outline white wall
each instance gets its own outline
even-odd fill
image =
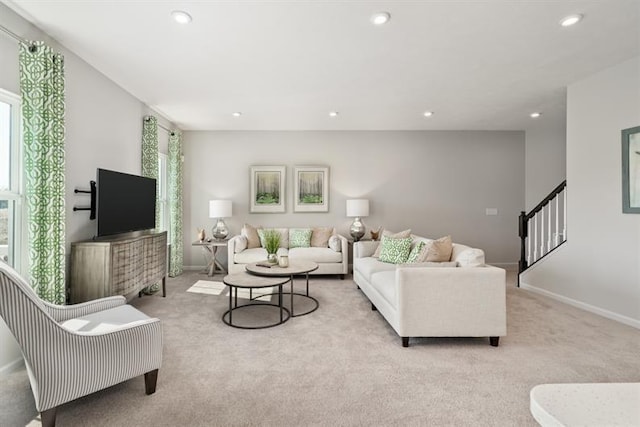
[[[566,179],[566,119],[556,120],[544,116],[533,121],[531,125],[525,130],[526,151],[525,155],[526,163],[525,171],[526,187],[526,211],[528,212],[540,202],[558,185]]]
[[[568,90],[567,137],[568,224],[568,242],[563,248],[524,275],[522,280],[525,284],[613,318],[640,327],[640,215],[622,214],[621,167],[621,130],[640,125],[640,58],[637,57],[571,85]]]
[[[184,230],[185,266],[203,265],[203,260],[198,248],[191,247],[198,227],[204,227],[209,235],[214,221],[208,218],[208,201],[212,199],[229,199],[233,201],[233,217],[225,221],[236,235],[244,222],[265,226],[311,226],[330,225],[346,236],[352,219],[346,217],[346,200],[350,198],[369,198],[371,215],[363,220],[367,228],[383,226],[392,230],[411,228],[416,234],[436,238],[450,233],[455,241],[483,248],[490,263],[512,263],[517,261],[518,253],[517,216],[524,205],[524,132],[428,131],[380,132],[350,131],[299,131],[278,132],[268,131],[236,132],[186,132],[184,140],[185,164]],[[249,214],[249,166],[261,164],[287,166],[286,214]],[[326,165],[330,167],[330,211],[326,213],[292,213],[293,165]],[[499,216],[486,216],[484,208],[498,208]]]
[[[49,41],[50,45],[65,55],[66,98],[66,213],[67,253],[71,242],[91,238],[96,232],[95,221],[89,221],[89,213],[85,211],[73,212],[73,205],[87,206],[89,202],[88,196],[74,195],[74,188],[89,189],[89,181],[96,178],[96,168],[100,167],[135,174],[141,173],[141,140],[143,116],[149,114],[159,115],[72,53],[65,49],[4,5],[0,3],[0,24],[24,38]],[[18,42],[0,32],[0,88],[19,94]],[[21,356],[4,323],[0,322],[0,371]],[[160,147],[166,153],[167,132],[160,130]],[[157,117],[166,126],[170,125],[163,117]]]

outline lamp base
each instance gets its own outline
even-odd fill
[[[222,240],[226,239],[229,234],[229,231],[226,225],[223,220],[224,219],[218,219],[216,224],[212,230],[212,235],[214,239],[218,240]]]
[[[356,242],[360,240],[364,235],[366,229],[360,218],[361,217],[356,217],[350,228],[350,234]]]

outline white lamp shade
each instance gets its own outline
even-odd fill
[[[346,211],[347,217],[365,217],[369,216],[369,199],[353,199],[347,200]]]
[[[209,218],[227,218],[232,216],[232,202],[229,200],[211,200],[209,203]]]

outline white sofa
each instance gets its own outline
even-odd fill
[[[349,268],[348,259],[348,240],[343,236],[336,234],[340,241],[339,252],[329,247],[298,247],[294,248],[280,247],[277,254],[280,255],[288,255],[290,263],[300,260],[312,261],[318,263],[318,269],[310,273],[312,275],[331,275],[335,274],[339,275],[342,280],[347,273]],[[241,272],[245,271],[246,264],[263,261],[267,259],[267,252],[263,247],[253,248],[248,248],[238,251],[238,240],[242,237],[240,235],[232,237],[228,244],[228,270],[229,274]]]
[[[491,346],[498,346],[499,336],[506,336],[506,285],[505,270],[484,264],[484,254],[482,250],[454,243],[451,260],[457,263],[457,267],[435,267],[428,263],[404,264],[389,264],[372,257],[380,241],[361,241],[354,244],[353,255],[353,271],[354,281],[371,302],[373,311],[377,309],[402,339],[402,346],[409,347],[409,337],[490,337]],[[412,235],[414,241],[430,242],[431,240]]]

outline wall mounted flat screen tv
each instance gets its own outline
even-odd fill
[[[98,237],[134,231],[155,229],[156,183],[155,179],[108,170],[98,168],[97,173],[97,207]]]

